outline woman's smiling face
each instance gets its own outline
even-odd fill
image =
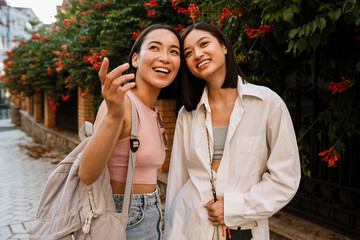
[[[185,37],[184,44],[184,55],[187,66],[192,74],[198,78],[203,79],[207,81],[213,78],[225,79],[226,73],[226,60],[225,56],[227,52],[226,47],[218,41],[219,40],[207,31],[194,29]]]
[[[180,46],[179,41],[175,34],[165,29],[156,29],[147,34],[141,46],[139,54],[135,53],[132,57],[132,63],[135,68],[137,68],[136,75],[136,79],[137,85],[145,83],[146,84],[156,88],[164,88],[171,84],[177,76],[180,66]]]

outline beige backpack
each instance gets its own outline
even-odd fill
[[[81,153],[89,140],[93,132],[93,127],[91,123],[87,122],[83,125],[80,135],[82,141],[65,159],[60,162],[58,166],[51,174],[48,179],[40,201],[34,222],[31,223],[29,232],[31,240],[56,240],[60,239],[83,240],[99,240],[103,239],[110,240],[126,240],[126,228],[131,201],[132,183],[136,157],[135,153],[140,144],[137,138],[138,116],[134,105],[131,101],[132,111],[131,147],[129,157],[129,163],[124,201],[121,214],[116,212],[110,184],[110,175],[107,166],[99,177],[93,184],[89,185],[84,184],[79,178],[78,172],[81,159]],[[89,137],[85,138],[85,132]]]

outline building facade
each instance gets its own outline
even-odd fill
[[[12,7],[7,4],[5,0],[0,0],[0,76],[4,75],[4,65],[3,61],[7,58],[6,51],[9,51],[16,46],[17,43],[12,40],[16,37],[20,38],[19,37],[27,39],[31,37],[31,31],[35,31],[29,21],[39,22],[39,20],[31,8],[26,8]],[[5,101],[4,95],[5,95],[3,88],[0,88],[0,103]]]

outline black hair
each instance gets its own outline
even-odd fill
[[[181,52],[182,60],[181,64],[185,66],[186,70],[182,74],[182,79],[181,83],[182,89],[182,103],[187,111],[191,111],[194,110],[199,102],[206,84],[205,80],[197,78],[191,73],[186,65],[184,54],[184,41],[187,35],[194,29],[207,31],[217,39],[219,43],[224,45],[227,49],[227,53],[225,57],[226,61],[226,76],[221,88],[237,88],[238,76],[239,74],[242,78],[245,83],[246,78],[236,61],[236,58],[232,46],[230,42],[223,32],[215,26],[208,23],[201,22],[193,25],[188,26],[182,34],[180,38]]]

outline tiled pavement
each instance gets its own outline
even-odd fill
[[[35,215],[38,203],[40,199],[43,188],[50,173],[57,165],[51,164],[52,157],[59,154],[54,151],[39,159],[34,159],[27,155],[27,150],[18,145],[36,146],[32,139],[24,134],[20,129],[15,127],[10,123],[10,119],[2,119],[0,122],[0,240],[11,239],[28,239],[28,227]]]

